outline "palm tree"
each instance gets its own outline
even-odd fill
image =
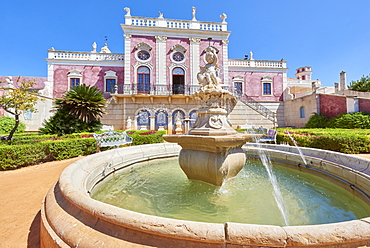
[[[103,94],[97,87],[82,84],[74,87],[69,91],[60,99],[56,99],[55,103],[58,109],[64,109],[69,111],[69,114],[74,116],[82,121],[89,123],[90,122],[99,120],[105,112],[105,107],[106,101]]]

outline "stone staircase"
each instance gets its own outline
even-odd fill
[[[262,126],[266,128],[273,128],[274,126],[274,120],[265,115],[260,114],[262,112],[257,110],[250,105],[243,101],[239,100],[238,101],[232,112],[230,113],[228,118],[231,123],[233,128],[237,128],[238,126],[245,125],[249,125],[253,126],[258,127]]]

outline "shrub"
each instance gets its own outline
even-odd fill
[[[370,153],[370,130],[358,130],[336,129],[295,129],[289,131],[290,136],[295,140],[298,146],[309,147],[328,150],[351,154],[362,153]],[[288,134],[282,130],[278,134],[277,141],[280,143],[287,143],[293,146],[294,142],[290,139]]]
[[[0,170],[7,170],[40,163],[49,161],[66,159],[78,156],[91,154],[96,152],[96,142],[94,138],[74,138],[72,139],[49,140],[30,144],[20,145],[0,145]]]
[[[356,129],[369,129],[370,127],[370,115],[367,114],[362,112],[354,112],[356,113],[341,114],[331,120],[330,121],[330,127],[335,128]]]
[[[146,131],[141,131],[129,130],[131,131],[127,131],[128,136],[132,137],[133,138],[133,142],[132,145],[155,144],[153,143],[162,143],[164,142],[163,135],[167,133],[167,131],[152,131],[144,130]]]
[[[98,121],[85,122],[72,115],[68,114],[68,111],[63,109],[59,109],[54,116],[50,117],[51,118],[43,123],[44,127],[40,129],[39,134],[55,134],[61,136],[74,133],[89,132],[95,132],[100,130],[102,126],[100,120]]]
[[[306,124],[305,127],[308,128],[323,128],[327,127],[329,120],[326,116],[317,114],[318,113],[314,113],[310,118]]]
[[[15,125],[15,119],[10,117],[2,116],[4,117],[0,117],[0,134],[9,134],[14,127]],[[21,133],[25,131],[26,127],[26,126],[24,123],[20,122],[18,127],[16,131],[16,133]]]

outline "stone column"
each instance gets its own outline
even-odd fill
[[[223,81],[224,85],[229,86],[229,83],[228,78],[229,80],[228,73],[228,46],[229,40],[222,40],[222,44],[223,44],[222,48],[223,56]],[[243,89],[245,88],[244,86]]]
[[[138,116],[139,115],[135,115],[134,117],[133,128],[134,130],[138,130],[137,122]]]
[[[166,66],[166,43],[167,37],[165,36],[155,36],[156,42],[156,85],[164,85],[167,83],[166,76],[166,71],[167,73]]]
[[[172,134],[172,126],[173,128],[172,120],[172,116],[168,116],[167,119],[168,117],[168,126],[167,131],[168,129],[168,134]]]
[[[197,74],[199,72],[200,68],[200,64],[199,60],[200,54],[200,38],[195,38],[191,37],[193,38],[189,38],[190,42],[190,73],[192,76],[191,81],[191,85],[198,85]]]
[[[155,130],[155,116],[150,116],[150,125],[149,130]]]
[[[125,41],[124,44],[125,57],[124,58],[124,64],[125,68],[124,73],[124,84],[129,85],[134,82],[131,82],[131,34],[124,34]]]

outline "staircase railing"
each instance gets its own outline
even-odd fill
[[[257,112],[272,122],[273,122],[274,126],[275,126],[277,122],[276,119],[276,113],[266,107],[252,98],[252,97],[245,95],[243,95],[238,97],[239,100]]]

